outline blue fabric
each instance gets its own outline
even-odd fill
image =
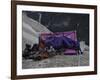
[[[55,36],[46,38],[45,43],[45,45],[49,47],[52,46],[56,49],[65,48],[78,49],[79,47],[79,42],[77,41],[75,41],[67,37],[63,36],[59,37],[53,37]]]

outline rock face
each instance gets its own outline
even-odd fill
[[[83,51],[89,51],[89,46],[85,44],[85,41],[80,41],[80,47],[83,53]]]
[[[27,43],[33,45],[31,44],[38,43],[38,39],[40,31],[41,32],[52,32],[49,30],[44,26],[38,22],[30,18],[24,13],[22,15],[22,51],[25,47],[26,42]]]

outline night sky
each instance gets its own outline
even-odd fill
[[[78,40],[81,41],[85,41],[88,46],[89,44],[89,14],[83,14],[69,13],[60,13],[56,12],[58,13],[52,12],[40,12],[26,11],[22,11],[27,14],[27,16],[39,22],[39,12],[42,16],[41,17],[41,21],[40,23],[47,27],[50,31],[55,32],[60,32],[69,31],[76,30],[77,32]]]

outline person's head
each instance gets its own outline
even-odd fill
[[[37,47],[39,45],[37,44],[33,44],[33,46]]]
[[[30,44],[26,44],[26,48],[30,48],[32,46]]]

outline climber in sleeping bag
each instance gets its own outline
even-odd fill
[[[58,50],[62,48],[71,49],[77,50],[81,52],[81,53],[82,55],[82,51],[81,51],[79,41],[75,41],[70,38],[69,38],[65,36],[58,36],[60,37],[54,36],[49,36],[51,37],[47,37],[45,40],[45,46],[50,47],[51,46],[56,50]]]

